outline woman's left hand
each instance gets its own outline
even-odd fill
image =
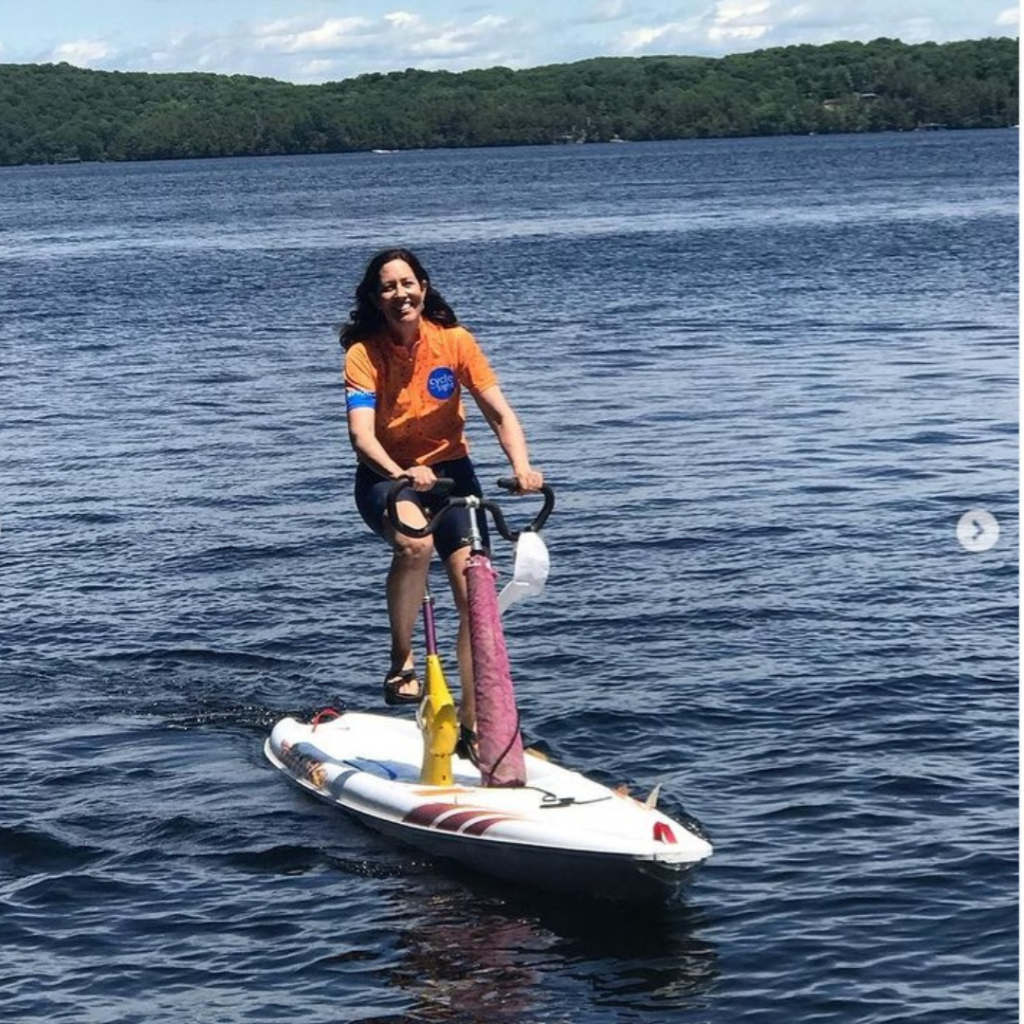
[[[515,472],[515,478],[520,492],[530,493],[540,490],[544,482],[543,472],[528,466],[525,470]]]

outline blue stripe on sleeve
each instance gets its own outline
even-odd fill
[[[367,408],[371,409],[375,409],[376,405],[376,393],[359,390],[354,388],[348,388],[346,391],[346,401],[347,409]]]

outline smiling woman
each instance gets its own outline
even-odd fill
[[[384,698],[387,704],[418,703],[424,692],[413,663],[412,636],[425,592],[428,570],[435,548],[446,567],[460,617],[457,646],[462,694],[460,713],[463,743],[467,748],[475,739],[475,701],[467,610],[466,564],[469,556],[467,509],[448,516],[433,537],[415,538],[393,531],[386,514],[387,495],[395,480],[406,478],[410,485],[402,491],[397,506],[403,522],[418,528],[426,523],[432,506],[431,493],[440,477],[455,481],[450,495],[482,495],[466,439],[462,388],[469,391],[504,449],[520,491],[536,491],[543,485],[543,475],[532,467],[523,429],[499,387],[498,379],[473,335],[459,324],[454,311],[434,287],[417,256],[405,248],[380,251],[370,261],[356,290],[355,305],[342,331],[349,436],[358,460],[355,482],[356,505],[367,525],[391,544],[393,555],[386,588],[391,634],[390,664],[384,680]]]

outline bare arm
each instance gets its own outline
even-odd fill
[[[494,433],[507,457],[520,489],[524,491],[537,491],[543,484],[543,474],[531,466],[526,438],[518,419],[497,384],[475,396],[477,404]]]
[[[395,479],[406,475],[412,480],[413,488],[418,491],[430,490],[436,482],[436,476],[429,466],[402,467],[391,457],[376,436],[375,425],[375,411],[371,408],[353,408],[348,411],[347,418],[349,435],[352,446],[359,460],[384,477]]]

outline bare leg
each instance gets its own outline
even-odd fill
[[[456,647],[461,687],[461,698],[459,716],[461,723],[470,729],[475,729],[476,715],[472,656],[468,614],[468,590],[465,570],[470,554],[469,546],[458,549],[445,562],[459,618],[459,624]]]
[[[433,541],[429,538],[418,539],[395,533],[391,537],[393,556],[387,579],[386,592],[391,634],[391,672],[413,667],[412,639],[421,610],[430,563],[433,552]],[[422,525],[425,521],[418,507],[410,502],[399,502],[401,521],[413,526]],[[415,694],[416,686],[413,681],[399,687],[398,693]]]

